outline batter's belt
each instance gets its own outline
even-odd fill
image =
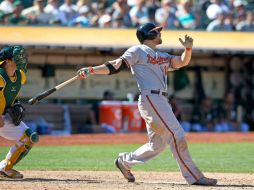
[[[168,93],[160,90],[144,90],[146,93],[148,92],[152,94],[156,94],[161,95],[167,97],[168,97]],[[141,95],[143,91],[140,93]]]

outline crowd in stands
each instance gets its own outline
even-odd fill
[[[254,1],[236,0],[148,0],[62,0],[2,0],[0,4],[0,25],[33,25],[46,26],[50,25],[55,26],[91,27],[108,28],[132,28],[147,22],[152,22],[162,26],[167,29],[194,30],[221,31],[254,31]]]

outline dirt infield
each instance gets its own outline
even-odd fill
[[[179,172],[146,172],[134,171],[136,178],[136,183],[128,183],[122,176],[120,172],[92,171],[22,171],[25,177],[24,179],[20,180],[4,179],[0,177],[0,189],[13,190],[21,189],[42,190],[162,190],[167,189],[184,190],[189,189],[193,190],[214,189],[219,190],[228,189],[232,190],[245,189],[254,189],[254,174],[207,173],[207,177],[214,177],[218,179],[218,185],[214,187],[192,186],[187,185]],[[83,135],[61,136],[41,136],[40,143],[36,146],[53,146],[89,144],[134,144],[132,143],[142,144],[146,142],[147,138],[146,134],[120,134],[114,135],[99,134],[95,135]],[[254,132],[250,133],[187,133],[187,139],[189,143],[200,142],[212,143],[229,142],[254,142]],[[14,143],[0,138],[0,146],[9,146]]]
[[[141,144],[145,143],[148,139],[146,133],[132,133],[128,134],[89,134],[76,135],[64,136],[56,136],[48,135],[40,136],[40,142],[35,146],[56,146],[71,145],[94,144]],[[230,133],[187,133],[186,138],[189,143],[211,143],[232,142],[254,142],[254,132],[244,133],[237,133],[234,132]],[[0,146],[9,146],[13,144],[13,142],[0,138]]]
[[[129,183],[123,178],[119,172],[88,171],[67,171],[69,172],[61,171],[23,171],[26,177],[22,180],[0,179],[0,189],[13,190],[23,190],[27,189],[36,190],[167,190],[171,189],[178,190],[201,190],[205,189],[210,190],[224,190],[254,189],[254,174],[223,174],[207,173],[206,175],[210,177],[215,177],[219,180],[218,185],[214,187],[192,186],[187,185],[181,176],[179,172],[172,172],[174,173],[166,172],[135,172],[136,179],[136,183]]]

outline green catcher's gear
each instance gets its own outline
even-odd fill
[[[17,68],[23,70],[25,72],[27,72],[27,56],[25,50],[22,46],[14,46],[13,51],[13,59],[17,66]]]
[[[33,132],[29,127],[24,133],[24,134],[19,141],[20,142],[15,145],[15,149],[10,157],[5,158],[6,164],[5,170],[7,171],[12,169],[14,165],[18,163],[21,159],[25,157],[31,149],[33,146],[35,142],[36,144],[39,140],[39,135],[35,132]]]
[[[9,59],[13,59],[13,60],[16,64],[18,69],[20,69],[24,71],[25,72],[27,72],[27,56],[25,50],[22,46],[16,45],[17,46],[12,46],[4,47],[0,52],[0,66],[5,60]]]

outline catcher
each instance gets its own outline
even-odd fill
[[[16,144],[11,147],[5,159],[0,162],[0,177],[15,178],[23,178],[23,175],[19,172],[13,169],[13,166],[19,162],[23,158],[24,158],[31,149],[34,143],[38,142],[39,138],[38,134],[34,132],[23,123],[22,120],[24,118],[25,110],[21,104],[16,100],[22,85],[26,82],[26,75],[27,59],[24,48],[21,46],[8,46],[1,49],[0,54],[0,111],[1,115],[0,118],[0,136],[7,139],[16,141]]]

